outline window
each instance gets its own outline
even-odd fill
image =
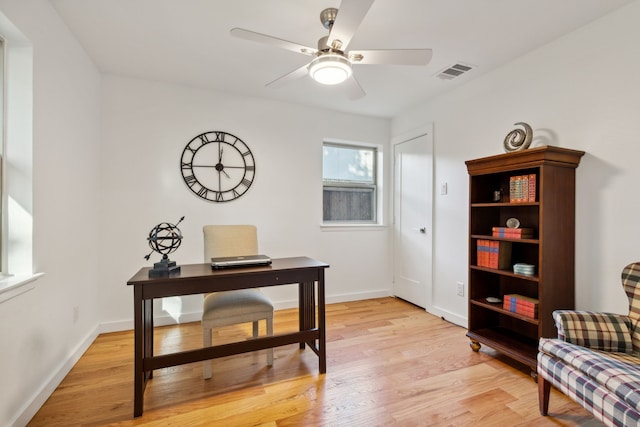
[[[3,275],[6,273],[6,248],[5,239],[6,235],[4,218],[6,218],[4,198],[4,185],[5,155],[5,125],[4,121],[5,113],[5,98],[4,94],[5,90],[5,44],[4,39],[0,38],[0,225],[0,274]]]
[[[33,274],[33,205],[32,201],[33,187],[32,123],[33,105],[33,47],[30,41],[0,12],[0,143],[0,273],[0,304],[33,288],[33,281],[43,274]]]
[[[376,147],[356,145],[350,145],[324,142],[323,147],[323,222],[328,223],[367,223],[371,224],[377,222],[377,207],[378,203],[377,184],[378,151]]]

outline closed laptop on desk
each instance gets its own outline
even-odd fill
[[[222,257],[217,257],[211,258],[211,264],[213,268],[219,268],[238,267],[247,266],[268,265],[272,263],[271,258],[265,255],[248,255],[246,256]]]

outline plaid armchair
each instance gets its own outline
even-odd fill
[[[625,267],[622,273],[622,284],[629,300],[630,311],[628,315],[567,310],[556,310],[553,315],[558,331],[558,339],[540,338],[537,364],[540,413],[547,416],[549,403],[550,385],[554,386],[593,414],[595,418],[610,426],[640,425],[640,263],[634,263]]]

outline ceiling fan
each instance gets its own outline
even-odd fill
[[[339,8],[328,8],[323,10],[320,15],[320,19],[324,27],[329,30],[329,34],[319,39],[317,48],[304,46],[297,43],[240,28],[233,28],[230,34],[236,37],[266,44],[314,57],[309,63],[265,85],[272,88],[280,87],[288,82],[308,75],[317,82],[327,85],[332,85],[345,82],[348,98],[357,99],[362,97],[366,94],[352,73],[352,65],[371,65],[380,64],[403,65],[426,65],[432,57],[432,49],[398,49],[376,50],[359,50],[345,51],[360,24],[375,0],[342,0]]]

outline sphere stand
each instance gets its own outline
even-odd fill
[[[149,270],[149,277],[163,277],[172,275],[180,272],[180,266],[177,266],[175,261],[170,261],[167,254],[164,254],[162,260],[159,262],[154,263],[154,267]]]

